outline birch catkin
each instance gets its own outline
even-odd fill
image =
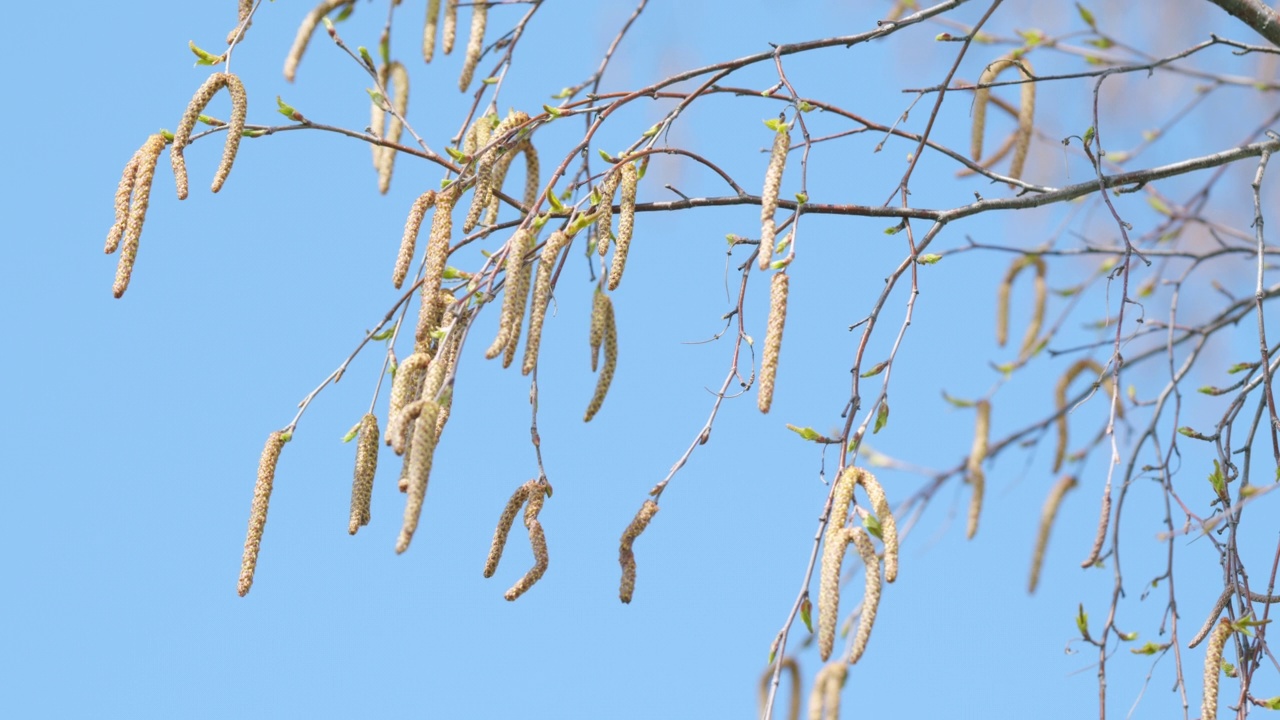
[[[130,162],[133,166],[132,184],[127,202],[127,211],[123,231],[123,243],[112,294],[117,298],[121,297],[127,289],[136,258],[142,229],[146,215],[157,162],[166,142],[161,134],[153,134],[148,139]],[[114,251],[112,240],[116,233],[114,226],[107,245],[108,252]],[[119,210],[120,194],[117,190],[117,214]],[[128,165],[124,176],[130,175]]]
[[[782,669],[786,671],[790,689],[788,716],[789,720],[799,720],[800,716],[802,698],[801,694],[802,688],[799,666],[793,657],[784,657],[780,662]],[[768,701],[769,689],[773,675],[773,669],[771,664],[761,675],[759,682],[758,705],[762,716]]]
[[[296,75],[297,68],[308,45],[314,31],[324,17],[337,8],[345,4],[354,4],[354,0],[323,0],[305,16],[299,28],[285,61],[283,73],[287,81],[293,82]]]
[[[505,265],[506,283],[498,333],[485,355],[489,360],[495,358],[511,344],[518,341],[519,326],[527,300],[531,268],[525,265],[525,257],[536,239],[530,230],[520,229],[509,240]]]
[[[457,22],[457,13],[460,0],[446,0],[444,15],[443,27],[442,48],[445,54],[450,54],[455,46]]]
[[[425,301],[439,290],[449,254],[453,220],[452,213],[459,194],[459,185],[456,181],[437,193],[435,210],[426,253],[426,259],[423,274],[422,295]]]
[[[440,0],[428,0],[427,5],[423,36],[423,44],[422,48],[424,61],[430,63],[434,56],[440,9]]]
[[[513,586],[504,593],[504,598],[509,601],[514,601],[534,585],[544,575],[549,563],[549,556],[544,533],[538,517],[546,497],[546,487],[537,481],[530,481],[525,508],[524,521],[527,529],[535,563]]]
[[[486,194],[489,190],[493,177],[493,151],[485,149],[494,133],[490,114],[479,118],[470,128],[464,141],[463,153],[472,157],[475,181],[472,201],[463,224],[463,232],[470,232],[479,220],[482,208],[487,206],[488,199]]]
[[[188,192],[188,177],[183,153],[190,140],[191,134],[201,113],[214,96],[225,86],[228,90],[233,106],[222,157],[212,185],[212,192],[218,192],[227,178],[237,153],[247,114],[247,97],[241,82],[233,73],[213,73],[198,89],[189,104],[174,135],[171,151],[171,160],[179,199],[186,199]]]
[[[384,83],[384,88],[389,90],[393,95],[389,100],[395,111],[390,119],[384,140],[394,144],[399,144],[404,127],[402,118],[406,117],[409,95],[409,78],[406,70],[401,63],[394,61],[387,66],[387,77],[390,87]],[[384,195],[389,191],[397,152],[394,148],[375,145],[375,162],[377,167],[379,192]],[[381,132],[381,122],[373,127],[376,132]]]
[[[975,404],[976,414],[974,438],[971,451],[967,461],[967,481],[973,488],[968,512],[966,536],[969,540],[975,536],[978,528],[985,487],[985,478],[982,466],[988,452],[991,402],[982,399]]]
[[[406,504],[403,522],[395,549],[398,554],[406,551],[418,526],[427,488],[435,447],[435,430],[439,405],[432,401],[427,401],[416,421],[412,441],[412,455],[410,459]]]
[[[877,613],[881,590],[880,567],[874,548],[867,533],[861,527],[852,529],[849,533],[850,539],[857,549],[864,563],[865,586],[862,607],[848,664],[856,664],[865,652]]]
[[[1035,101],[1035,82],[1021,83],[1021,92],[1017,128],[1014,141],[1014,154],[1008,175],[1015,180],[1021,177],[1032,136]],[[981,87],[975,91],[973,111],[973,124],[971,132],[971,155],[975,162],[981,162],[986,120],[986,111],[990,98],[990,88]],[[1011,55],[1000,58],[986,67],[979,78],[978,85],[988,85],[996,80],[1003,70],[1013,67],[1018,68],[1025,79],[1032,80],[1031,67],[1025,57]]]
[[[513,523],[521,507],[525,503],[530,491],[528,482],[517,488],[504,507],[497,524],[483,573],[485,578],[492,577],[500,562]]]
[[[815,678],[814,684],[810,697],[808,716],[809,720],[839,720],[841,692],[848,676],[848,665],[840,661],[834,661],[821,668]]]
[[[761,220],[762,224],[759,252],[759,266],[761,270],[767,269],[771,262],[776,233],[774,217],[777,208],[781,183],[787,155],[790,145],[789,129],[783,124],[775,134],[762,192]]]
[[[1066,493],[1077,485],[1077,479],[1072,476],[1063,476],[1055,483],[1048,496],[1043,507],[1037,534],[1033,555],[1028,585],[1028,594],[1034,594],[1037,588],[1045,552],[1053,524],[1062,501]]]
[[[434,206],[436,201],[436,193],[432,190],[428,190],[417,198],[411,208],[406,220],[404,230],[393,273],[393,286],[399,290],[408,272],[415,252],[416,243],[426,211]]]
[[[597,192],[600,197],[596,226],[597,242],[597,251],[602,258],[606,255],[612,235],[612,206],[622,172],[618,170],[607,174],[602,182],[597,188]]]
[[[243,597],[249,592],[253,581],[268,510],[278,460],[283,446],[288,438],[282,431],[275,431],[270,434],[261,455],[242,560],[242,564],[238,586],[238,594]]]
[[[1232,633],[1231,622],[1225,616],[1219,622],[1211,634],[1206,651],[1204,670],[1204,692],[1202,706],[1201,720],[1216,720],[1217,716],[1219,683],[1223,654],[1226,642]]]
[[[831,508],[824,537],[820,571],[818,605],[818,641],[820,657],[824,662],[828,659],[833,649],[839,610],[841,568],[846,547],[850,540],[845,527],[856,484],[853,473],[842,472],[837,477],[833,493]]]
[[[348,531],[353,536],[360,527],[368,524],[370,520],[371,496],[374,479],[376,474],[379,431],[376,416],[369,412],[362,419],[357,440],[357,448],[352,489],[350,517]]]
[[[631,522],[624,531],[620,539],[619,560],[622,570],[619,596],[622,603],[628,604],[631,602],[635,588],[637,567],[633,547],[634,543],[659,510],[659,506],[652,500],[646,500]]]
[[[898,567],[899,545],[895,519],[882,486],[870,472],[862,468],[846,468],[845,472],[852,472],[857,483],[862,485],[870,501],[881,529],[881,534],[885,547],[884,561],[886,582],[892,583],[897,579]]]
[[[634,228],[635,209],[638,180],[638,173],[634,163],[628,162],[623,164],[620,173],[621,195],[620,204],[619,227],[608,282],[609,291],[616,289],[623,275]]]
[[[609,297],[602,292],[597,291],[599,297],[603,297],[603,331],[604,363],[599,374],[596,388],[584,415],[584,422],[589,422],[600,409],[606,396],[616,369],[618,350],[616,325],[613,306]]]
[[[1090,358],[1083,358],[1072,364],[1059,379],[1055,389],[1055,398],[1058,414],[1056,422],[1057,428],[1057,446],[1055,452],[1053,469],[1055,473],[1060,470],[1066,455],[1069,439],[1066,407],[1067,401],[1067,391],[1071,383],[1085,370],[1089,370],[1101,378],[1097,381],[1107,392],[1110,399],[1111,385],[1109,378],[1102,378],[1104,370],[1100,364]],[[1118,406],[1117,411],[1119,416],[1123,417],[1123,409]]]
[[[123,235],[128,219],[138,166],[144,150],[151,141],[150,136],[142,147],[136,150],[124,167],[117,189],[114,200],[115,210],[115,218],[112,226],[109,231],[104,249],[105,254],[111,254],[115,252]]]
[[[762,413],[768,413],[772,403],[779,356],[786,316],[789,281],[789,276],[783,272],[775,273],[771,281],[770,298],[770,309],[761,365],[758,406]]]
[[[253,4],[253,0],[238,0],[238,19],[236,27],[231,30],[226,39],[228,45],[235,43],[238,33],[241,40],[251,25],[251,15]]]
[[[486,226],[496,223],[501,204],[501,199],[498,194],[504,183],[511,164],[517,154],[523,154],[525,158],[526,176],[523,203],[526,208],[530,208],[537,199],[540,189],[539,180],[540,168],[538,154],[530,139],[525,138],[514,149],[495,160],[490,183],[491,189],[483,221]]]
[[[1042,258],[1037,255],[1028,255],[1015,260],[1009,268],[1003,281],[998,288],[997,298],[996,341],[1001,348],[1007,343],[1009,313],[1009,306],[1012,284],[1023,270],[1028,267],[1035,268],[1034,289],[1034,302],[1031,319],[1025,332],[1019,352],[1019,357],[1027,357],[1036,345],[1043,321],[1047,294],[1047,287],[1045,279],[1046,266]]]
[[[543,326],[551,293],[551,279],[559,252],[571,242],[571,237],[557,229],[545,243],[539,260],[532,292],[532,306],[530,310],[530,326],[522,366],[522,375],[528,375],[537,364]]]
[[[469,36],[459,83],[460,91],[465,92],[471,83],[475,69],[481,57],[484,46],[484,36],[486,27],[488,3],[483,0],[474,3]]]

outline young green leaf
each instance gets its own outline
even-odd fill
[[[874,423],[873,434],[878,433],[887,423],[889,416],[889,407],[887,400],[881,402],[878,408],[876,417]]]

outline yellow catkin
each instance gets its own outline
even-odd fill
[[[465,92],[471,83],[475,69],[482,55],[484,47],[484,36],[486,28],[488,3],[483,0],[474,3],[471,26],[459,81],[459,90]]]
[[[819,580],[818,613],[818,641],[820,657],[825,662],[833,650],[839,611],[841,568],[849,537],[845,526],[856,483],[854,473],[842,472],[837,477],[833,493],[831,508],[824,537]]]
[[[513,332],[517,314],[522,314],[528,291],[528,274],[524,260],[534,238],[533,233],[524,229],[519,229],[508,242],[505,266],[505,286],[498,333],[492,344],[485,353],[486,358],[493,359],[503,352],[513,340]]]
[[[646,500],[623,533],[620,540],[619,559],[622,571],[619,596],[622,603],[630,604],[635,588],[637,567],[633,547],[634,543],[660,509],[654,500]]]
[[[375,102],[371,96],[370,103],[371,118],[369,128],[374,137],[381,139],[385,138],[386,122],[386,109],[383,103]],[[375,171],[380,169],[385,148],[378,144],[370,144],[373,167]],[[390,64],[385,64],[377,69],[377,81],[384,88],[390,88]]]
[[[283,73],[287,81],[294,82],[298,66],[313,34],[323,17],[344,4],[354,5],[354,0],[323,0],[305,16],[299,28],[285,61]]]
[[[762,358],[759,384],[758,407],[762,413],[768,413],[772,402],[779,357],[786,317],[789,282],[789,277],[786,273],[780,272],[773,275],[770,292],[770,309]]]
[[[398,417],[404,408],[417,399],[422,388],[423,376],[432,358],[425,353],[415,352],[401,362],[396,368],[393,378],[389,404],[386,443],[393,446],[404,442],[406,438],[398,437],[393,428],[404,427]],[[402,454],[403,448],[396,450],[397,454]]]
[[[591,371],[596,372],[598,365],[599,350],[603,341],[605,330],[605,318],[606,306],[609,302],[608,297],[598,287],[593,296],[593,305],[590,319],[589,342],[591,354]]]
[[[248,593],[252,585],[267,515],[278,459],[287,437],[281,430],[270,433],[261,455],[249,521],[238,585],[238,594],[243,597]]]
[[[850,541],[857,549],[864,563],[865,589],[859,621],[849,659],[849,664],[856,664],[864,653],[876,618],[881,591],[880,566],[870,539],[867,533],[860,527],[849,532]]]
[[[393,284],[396,289],[401,287],[410,267],[415,251],[416,243],[426,211],[434,206],[436,201],[436,193],[432,190],[428,190],[417,198],[413,204],[406,220],[403,235],[393,273]]]
[[[785,657],[780,662],[783,670],[785,670],[789,681],[789,707],[788,716],[789,720],[799,720],[801,709],[802,693],[802,683],[798,664],[793,657]],[[769,690],[773,675],[773,668],[771,664],[761,675],[759,682],[759,691],[758,695],[760,714],[763,715],[765,707],[768,701]]]
[[[379,433],[376,416],[371,413],[365,415],[362,419],[357,440],[357,448],[352,489],[351,506],[348,531],[352,535],[356,534],[358,528],[368,524],[370,520],[372,489],[376,473]]]
[[[603,341],[604,351],[604,362],[599,374],[596,388],[584,415],[584,422],[589,422],[601,408],[616,370],[618,349],[616,325],[613,306],[609,297],[603,293],[598,293],[604,300],[603,311],[604,333]]]
[[[813,688],[811,692],[808,713],[809,720],[839,720],[841,692],[848,676],[848,665],[841,661],[837,660],[826,665],[820,669],[815,679]]]
[[[114,200],[115,210],[115,218],[112,226],[109,231],[104,249],[105,254],[111,254],[115,252],[126,227],[131,204],[131,200],[139,163],[146,145],[136,150],[124,167],[117,189]],[[147,143],[151,142],[149,136]]]
[[[776,233],[775,217],[786,159],[790,146],[790,133],[783,125],[775,135],[761,195],[762,199],[761,220],[762,225],[759,252],[759,267],[763,270],[768,268],[771,262]]]
[[[971,452],[968,458],[966,481],[973,487],[968,513],[966,535],[969,540],[977,534],[985,487],[985,478],[982,466],[988,451],[990,426],[990,401],[982,400],[975,404],[976,415],[974,436]]]
[[[420,306],[418,321],[415,333],[415,351],[432,352],[432,343],[435,342],[434,333],[441,328],[445,312],[455,299],[451,292],[444,290],[439,290],[425,298]]]
[[[383,85],[392,94],[388,99],[395,111],[391,116],[384,140],[394,144],[399,144],[404,128],[402,119],[407,115],[409,94],[409,79],[407,71],[401,63],[394,61],[389,64],[387,73],[390,86]],[[397,150],[383,146],[374,146],[381,152],[376,155],[379,193],[386,194],[389,190],[392,178]],[[382,130],[380,125],[374,127],[375,132]]]
[[[526,208],[532,207],[540,190],[539,179],[540,170],[539,157],[531,141],[526,138],[513,149],[496,160],[493,167],[489,199],[483,221],[487,226],[496,223],[501,203],[501,199],[498,194],[504,183],[511,164],[517,154],[523,154],[525,158],[526,176],[523,202]]]
[[[416,421],[412,441],[412,455],[409,468],[407,494],[403,523],[396,545],[396,553],[402,553],[407,550],[418,527],[429,479],[435,447],[435,433],[436,417],[440,407],[435,402],[427,401]]]
[[[227,44],[233,44],[236,40],[238,34],[243,41],[244,35],[252,24],[250,18],[254,0],[238,0],[238,19],[237,26],[228,33],[226,40]]]
[[[1035,82],[1022,83],[1018,119],[1018,127],[1015,133],[1013,157],[1008,175],[1016,180],[1021,177],[1030,143],[1033,127],[1035,99]],[[986,111],[990,96],[990,88],[983,87],[975,91],[971,137],[971,156],[976,162],[981,160],[986,120]],[[1010,68],[1018,68],[1024,78],[1030,79],[1032,70],[1028,61],[1023,57],[1005,56],[988,65],[981,74],[977,85],[987,85],[995,81],[1003,70]]]
[[[635,209],[638,178],[638,173],[634,163],[623,163],[620,173],[621,194],[620,203],[619,226],[614,254],[609,275],[608,286],[610,290],[616,289],[623,275],[634,228]]]
[[[1218,695],[1221,666],[1225,645],[1232,632],[1231,623],[1227,618],[1222,618],[1214,629],[1207,646],[1204,669],[1204,692],[1202,706],[1201,720],[1216,720],[1218,707]]]
[[[1028,584],[1028,594],[1034,594],[1037,588],[1045,552],[1053,524],[1062,501],[1066,493],[1077,485],[1077,479],[1072,476],[1063,476],[1053,486],[1043,506],[1034,549]]]
[[[515,285],[507,291],[516,293],[514,300],[515,305],[511,312],[511,316],[509,328],[509,338],[503,353],[502,367],[507,368],[512,364],[521,336],[524,317],[529,298],[533,267],[532,263],[522,263]],[[529,233],[527,242],[524,248],[524,254],[531,252],[536,242],[536,238],[533,233]]]
[[[1072,381],[1084,371],[1089,370],[1099,378],[1098,382],[1107,394],[1108,402],[1112,393],[1110,377],[1103,377],[1104,369],[1100,364],[1090,358],[1083,358],[1072,364],[1059,379],[1055,389],[1056,408],[1059,412],[1056,422],[1057,430],[1057,444],[1054,457],[1053,472],[1059,472],[1065,459],[1069,440],[1066,406],[1067,402],[1067,392]],[[1118,416],[1123,417],[1123,409],[1117,407]]]
[[[612,235],[612,210],[613,202],[621,175],[620,170],[608,173],[597,189],[600,199],[596,225],[597,243],[597,251],[601,257],[606,255]]]
[[[485,578],[491,578],[496,571],[505,548],[509,532],[520,509],[527,499],[530,492],[529,483],[525,483],[516,489],[505,506],[501,514],[492,539],[490,551],[488,555],[483,573]]]
[[[899,544],[895,520],[883,488],[873,474],[861,468],[846,468],[845,472],[852,472],[857,483],[862,485],[870,501],[881,529],[881,534],[885,547],[884,560],[886,581],[891,583],[895,581],[898,573]]]
[[[534,565],[509,589],[504,594],[504,598],[509,601],[514,601],[528,590],[544,575],[549,563],[549,556],[544,533],[538,517],[546,497],[545,487],[536,481],[529,481],[524,519],[535,561]]]
[[[571,242],[572,238],[558,229],[549,238],[544,245],[539,260],[532,292],[532,306],[530,310],[530,326],[522,366],[522,375],[528,375],[537,364],[543,326],[551,294],[551,279],[559,253]]]
[[[115,280],[113,286],[113,295],[117,298],[121,297],[128,287],[138,250],[142,228],[145,221],[156,166],[166,142],[162,135],[155,134],[150,136],[142,148],[138,151],[123,234],[123,241]]]
[[[422,290],[423,298],[429,298],[439,290],[449,254],[453,222],[453,210],[459,194],[458,183],[455,182],[437,193],[435,210],[426,252]]]
[[[478,119],[471,127],[464,142],[463,152],[471,157],[475,177],[472,201],[463,224],[463,232],[469,232],[477,225],[482,211],[488,205],[493,177],[495,151],[491,148],[486,151],[485,149],[495,135],[490,116],[486,115]]]
[[[445,54],[450,54],[455,44],[456,36],[458,7],[460,0],[446,0],[442,34],[442,48]]]
[[[410,451],[410,443],[413,437],[415,422],[431,398],[417,398],[407,403],[392,416],[387,424],[386,441],[396,454],[406,455]]]
[[[188,178],[183,153],[190,140],[191,134],[200,114],[219,90],[226,86],[231,97],[233,107],[231,119],[228,125],[223,154],[212,187],[213,192],[218,192],[229,173],[236,156],[247,114],[247,98],[242,83],[233,73],[213,73],[198,89],[189,104],[174,135],[171,151],[171,160],[179,199],[185,199],[188,194]]]
[[[1035,268],[1034,289],[1034,302],[1031,319],[1027,328],[1019,351],[1020,357],[1027,357],[1036,345],[1044,317],[1047,294],[1046,276],[1046,266],[1042,258],[1037,255],[1028,255],[1017,259],[1010,266],[1003,281],[999,286],[997,296],[996,341],[1001,348],[1007,343],[1010,295],[1013,282],[1024,269],[1030,267]]]
[[[428,0],[423,35],[423,42],[422,49],[424,61],[430,63],[434,56],[439,19],[440,0]]]

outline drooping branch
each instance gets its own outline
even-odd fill
[[[1208,0],[1250,27],[1273,44],[1280,46],[1280,15],[1259,0]]]

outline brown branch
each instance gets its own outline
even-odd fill
[[[1273,44],[1280,46],[1280,15],[1259,0],[1208,0],[1250,27]]]

